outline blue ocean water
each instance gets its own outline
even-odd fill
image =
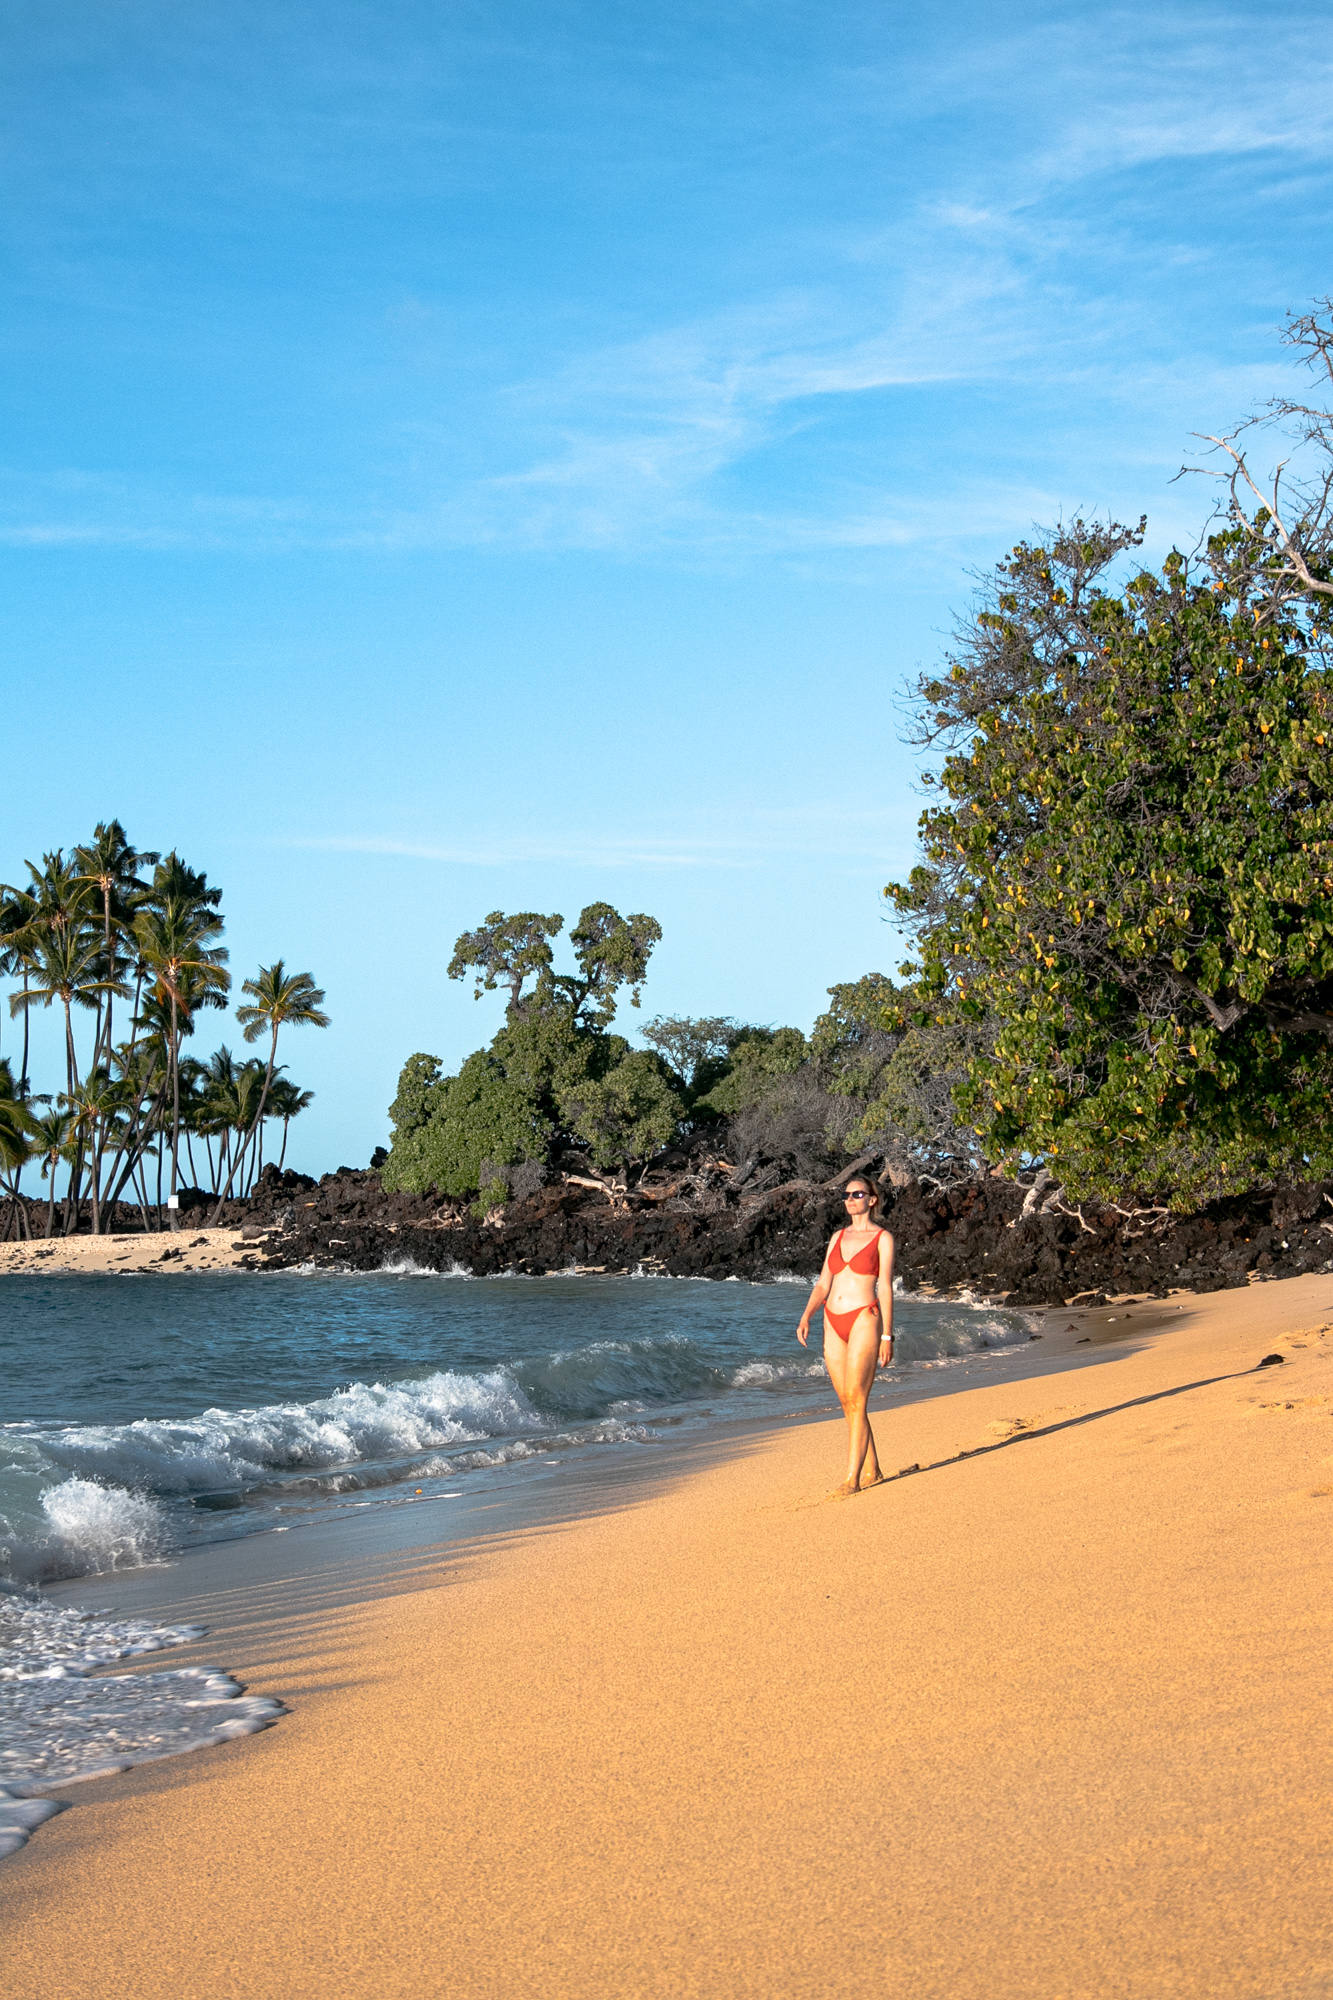
[[[806,1353],[793,1337],[805,1285],[620,1278],[485,1279],[405,1271],[361,1275],[324,1273],[5,1277],[0,1298],[0,1577],[20,1584],[124,1568],[217,1539],[251,1533],[515,1468],[526,1460],[644,1449],[681,1426],[794,1412],[829,1400],[816,1337]],[[998,1310],[904,1299],[897,1305],[898,1358],[881,1391],[916,1371],[1026,1337],[1026,1320]]]
[[[275,1700],[246,1696],[220,1666],[114,1674],[115,1663],[195,1640],[200,1629],[75,1610],[39,1587],[58,1579],[123,1572],[215,1542],[363,1512],[579,1468],[582,1475],[721,1423],[786,1418],[831,1405],[817,1331],[805,1352],[793,1333],[809,1283],[722,1283],[654,1278],[473,1279],[402,1269],[367,1275],[333,1273],[7,1276],[0,1280],[0,1858],[19,1847],[53,1807],[37,1795],[82,1778],[269,1726],[282,1712]],[[897,1361],[879,1380],[877,1401],[907,1389],[920,1374],[1028,1340],[1028,1319],[1001,1310],[904,1298],[897,1303]]]

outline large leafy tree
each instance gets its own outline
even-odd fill
[[[656,1147],[659,1130],[669,1137],[681,1110],[657,1056],[632,1055],[627,1041],[607,1032],[623,987],[636,1007],[660,926],[644,913],[623,917],[606,902],[586,906],[570,936],[576,971],[556,973],[550,941],[564,929],[562,916],[492,912],[482,927],[459,938],[449,970],[454,979],[475,973],[477,992],[508,987],[506,1020],[489,1047],[468,1057],[455,1076],[446,1076],[437,1057],[416,1054],[405,1064],[391,1113],[394,1142],[381,1173],[385,1187],[470,1194],[515,1162],[545,1159],[563,1144],[581,1145],[599,1163],[627,1164]],[[668,1128],[664,1123],[666,1097],[676,1106]]]
[[[998,1024],[956,1096],[989,1158],[1011,1164],[1042,1159],[1074,1194],[1163,1193],[1178,1206],[1276,1174],[1333,1170],[1333,709],[1327,597],[1276,593],[1268,586],[1281,554],[1263,520],[1237,523],[1213,538],[1199,566],[1174,553],[1158,572],[1140,569],[1114,588],[1110,572],[1137,544],[1140,532],[1073,523],[1041,542],[1019,545],[998,568],[942,673],[922,677],[923,737],[947,751],[935,779],[942,797],[921,818],[924,864],[887,892],[916,928],[927,1004],[939,1018]]]

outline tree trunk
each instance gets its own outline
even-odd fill
[[[77,1226],[77,1216],[80,1198],[83,1157],[83,1146],[80,1140],[71,1166],[65,1201],[65,1213],[62,1234],[68,1236]],[[78,1088],[77,1058],[73,1036],[71,1006],[68,994],[62,995],[66,1028],[67,1090],[71,1105]]]
[[[250,1128],[250,1136],[261,1125],[275,1067],[278,1032],[278,1023],[273,1024],[270,1054],[264,1084],[254,1122]],[[230,1192],[231,1177],[230,1175],[212,1220],[216,1222],[222,1203]],[[232,1169],[233,1176],[235,1172],[235,1163]]]
[[[176,995],[173,989],[171,1004],[171,1064],[173,1103],[173,1116],[170,1183],[169,1195],[176,1196],[178,1188],[178,1153],[180,1122],[179,1076],[179,1041],[178,1016]],[[169,1212],[169,1226],[173,1231],[179,1229],[179,1211],[172,1208]]]

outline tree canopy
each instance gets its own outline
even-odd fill
[[[192,1179],[197,1179],[192,1141],[201,1139],[214,1193],[251,1184],[260,1164],[265,1119],[278,1114],[286,1126],[310,1098],[280,1077],[274,1058],[278,1022],[325,1024],[310,974],[288,974],[280,961],[243,988],[256,1005],[241,1010],[247,1037],[270,1028],[269,1061],[236,1067],[225,1048],[207,1065],[184,1052],[202,1010],[226,1008],[231,986],[220,891],[176,853],[137,852],[115,819],[99,823],[87,844],[45,852],[24,886],[0,885],[0,974],[15,982],[8,1011],[23,1022],[19,1078],[6,1063],[0,1097],[0,1180],[9,1195],[5,1231],[22,1215],[19,1178],[28,1159],[36,1159],[48,1181],[48,1231],[53,1223],[56,1169],[68,1164],[64,1227],[77,1228],[85,1198],[95,1232],[118,1200],[137,1199],[145,1216],[180,1185],[183,1141]],[[30,1075],[30,1015],[58,1005],[63,1028],[63,1089],[39,1094]],[[155,1166],[156,1189],[150,1196],[149,1162]]]
[[[1197,564],[1174,552],[1158,572],[1140,568],[1115,590],[1106,575],[1143,532],[1074,522],[1043,541],[1021,544],[998,566],[941,674],[922,677],[923,738],[948,749],[935,781],[943,797],[921,816],[924,864],[887,892],[916,928],[927,1010],[939,1021],[992,1025],[955,1097],[988,1158],[1011,1166],[1042,1159],[1073,1193],[1165,1192],[1178,1206],[1268,1175],[1330,1170],[1333,1151],[1333,710],[1327,598],[1274,596],[1264,588],[1266,524],[1236,524],[1214,535]]]
[[[575,1145],[602,1171],[621,1169],[666,1145],[684,1112],[669,1069],[657,1052],[631,1050],[625,1038],[608,1032],[621,990],[628,987],[632,1006],[638,1006],[651,952],[662,935],[657,921],[641,912],[624,918],[607,902],[587,905],[570,935],[576,971],[557,973],[550,943],[565,927],[560,915],[490,913],[483,926],[458,938],[448,972],[456,979],[475,972],[477,993],[507,986],[506,1021],[487,1048],[470,1055],[455,1075],[445,1075],[439,1058],[422,1054],[408,1059],[391,1112],[394,1140],[381,1173],[385,1187],[459,1194],[479,1191],[483,1201],[503,1193],[508,1170],[526,1161],[544,1161],[563,1146]]]

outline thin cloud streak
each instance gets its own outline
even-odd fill
[[[849,829],[856,828],[860,837],[889,843],[908,838],[915,807],[903,813],[842,811],[829,815],[794,812],[746,813],[749,826],[768,824],[768,830],[743,836],[731,834],[649,836],[569,832],[529,833],[523,837],[480,844],[441,842],[372,835],[295,837],[274,843],[284,849],[413,859],[450,865],[486,868],[552,863],[606,867],[643,866],[676,869],[743,869],[757,867],[780,855],[826,859],[845,855]]]

